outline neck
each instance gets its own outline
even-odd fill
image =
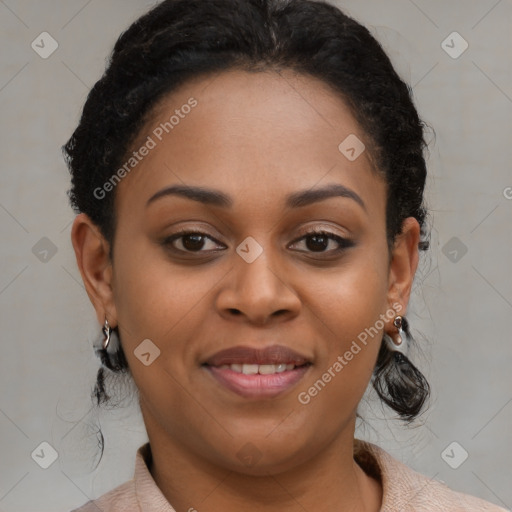
[[[149,469],[158,487],[176,511],[229,512],[243,510],[257,510],[263,512],[290,512],[312,510],[319,512],[338,510],[356,512],[379,512],[382,500],[382,488],[380,482],[367,475],[353,458],[353,429],[348,429],[346,434],[338,437],[320,453],[300,465],[286,471],[258,476],[250,475],[222,468],[172,442],[168,437],[163,438],[148,429],[153,461]]]

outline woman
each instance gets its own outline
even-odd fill
[[[358,405],[370,381],[383,401],[408,422],[418,416],[429,397],[429,384],[406,356],[411,339],[406,314],[420,251],[429,248],[423,194],[426,176],[423,128],[406,86],[395,72],[387,56],[366,29],[331,5],[305,0],[165,0],[133,24],[117,41],[107,71],[88,96],[79,125],[64,149],[72,177],[71,202],[77,214],[71,236],[81,275],[103,332],[96,351],[102,362],[94,394],[99,404],[109,401],[105,377],[126,371],[134,378],[149,441],[137,451],[134,479],[82,507],[78,511],[322,511],[342,510],[365,511],[504,511],[493,504],[457,492],[410,469],[373,444],[353,438]]]

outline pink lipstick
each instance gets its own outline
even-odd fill
[[[312,363],[308,358],[283,345],[274,345],[261,349],[256,349],[245,346],[234,347],[217,352],[203,363],[203,367],[213,376],[215,380],[228,389],[246,398],[273,398],[287,391],[300,381],[308,370]]]

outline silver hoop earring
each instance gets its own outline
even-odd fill
[[[109,324],[107,318],[105,318],[105,322],[102,328],[102,334],[101,339],[94,345],[98,348],[106,351],[107,353],[112,354],[118,350],[119,346],[119,340],[118,336],[116,332]]]
[[[402,325],[402,316],[398,315],[399,316],[396,316],[393,322],[393,324],[398,330],[398,334],[394,340],[393,339],[395,346],[400,346],[402,343],[402,336],[401,336],[403,332]]]
[[[397,315],[393,321],[393,325],[398,329],[398,333],[394,335],[386,334],[386,339],[388,347],[391,351],[396,352],[405,353],[405,344],[402,337],[403,331],[402,327],[403,323],[403,316]]]
[[[105,317],[105,323],[102,329],[104,337],[102,344],[102,347],[105,351],[108,347],[110,342],[112,331],[112,329],[109,324],[107,319]]]

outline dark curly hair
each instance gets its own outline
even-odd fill
[[[110,244],[111,258],[116,225],[115,190],[99,200],[93,192],[106,182],[124,161],[140,131],[151,118],[152,109],[162,97],[193,77],[234,69],[252,72],[288,69],[320,79],[331,87],[346,103],[365,132],[369,142],[368,150],[377,171],[387,182],[386,225],[389,255],[405,218],[414,216],[420,226],[419,250],[428,250],[430,236],[425,227],[427,214],[423,197],[426,178],[424,123],[419,117],[412,100],[412,90],[397,74],[383,49],[366,28],[334,6],[322,1],[300,0],[165,0],[134,22],[117,40],[104,74],[89,92],[78,127],[62,149],[73,179],[69,195],[73,210],[86,213],[97,226]],[[408,423],[418,415],[430,393],[429,383],[406,356],[391,351],[383,338],[373,375],[373,386],[381,399]],[[110,399],[105,388],[105,368],[112,374],[130,371],[121,347],[114,357],[98,350],[103,366],[98,372],[96,386],[93,393],[98,405]],[[413,341],[405,317],[403,327],[409,341]]]

